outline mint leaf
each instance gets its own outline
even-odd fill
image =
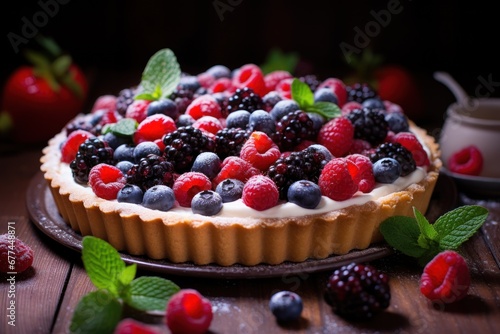
[[[170,281],[159,277],[154,277],[142,276],[132,281],[128,287],[124,300],[130,306],[142,311],[157,310],[164,310],[167,302],[171,296],[180,290],[178,286]]]
[[[341,109],[335,104],[330,102],[320,101],[319,102],[315,102],[312,106],[308,106],[306,109],[307,112],[311,112],[316,113],[324,117],[328,120],[334,118],[335,118],[341,115]]]
[[[175,89],[180,81],[181,73],[180,67],[174,54],[170,49],[162,49],[155,53],[149,60],[143,72],[140,86],[142,89],[139,95],[135,97],[135,99],[148,97],[148,100],[157,100],[160,98],[167,98]]]
[[[124,286],[128,285],[132,282],[135,277],[137,269],[137,265],[135,263],[133,264],[125,267],[123,271],[118,275],[118,279],[120,283]]]
[[[292,99],[296,101],[302,109],[306,109],[314,104],[314,95],[309,86],[305,83],[296,78],[294,78],[291,85],[291,93]]]
[[[109,131],[116,135],[125,137],[130,136],[132,136],[137,128],[138,124],[136,120],[131,118],[122,118],[124,119],[120,119],[117,123],[110,124]]]
[[[109,290],[113,295],[117,296],[119,288],[118,277],[125,268],[125,264],[116,250],[109,244],[105,241],[96,237],[89,236],[85,236],[82,241],[82,258],[85,269],[91,281],[97,288]]]
[[[122,313],[122,306],[120,302],[108,292],[104,290],[97,290],[99,291],[90,292],[81,299],[76,307],[71,320],[70,329],[70,333],[79,333],[83,334],[94,333],[111,334],[120,320]]]
[[[460,245],[471,237],[481,226],[485,221],[488,215],[488,211],[485,207],[470,205],[460,207],[448,212],[436,220],[434,227],[439,235],[440,238],[439,245],[441,249],[457,249]]]
[[[421,214],[418,209],[414,207],[413,209],[415,218],[422,236],[429,240],[435,240],[438,238],[438,234],[434,228],[429,222],[424,215]]]
[[[395,216],[389,218],[382,222],[379,229],[388,244],[405,254],[414,257],[419,257],[425,253],[425,249],[421,248],[418,243],[418,239],[420,232],[418,225],[415,219],[411,217],[399,216]]]

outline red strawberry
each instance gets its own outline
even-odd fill
[[[420,290],[424,296],[434,302],[452,303],[464,298],[468,292],[470,284],[470,273],[464,258],[454,251],[448,250],[440,253],[433,258],[425,267],[420,280]]]
[[[2,118],[7,124],[0,124],[0,128],[4,127],[9,137],[16,142],[25,143],[37,143],[46,141],[66,125],[66,123],[82,111],[87,95],[88,90],[87,81],[81,69],[75,64],[71,63],[71,59],[61,53],[54,59],[48,59],[37,53],[28,53],[35,66],[23,66],[15,70],[10,76],[4,86],[1,106]]]
[[[347,152],[348,153],[353,143],[354,135],[354,128],[351,122],[347,118],[343,117],[338,117],[327,122],[321,129],[318,135],[318,143],[324,146],[336,157],[344,156]]]

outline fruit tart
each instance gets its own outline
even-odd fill
[[[41,167],[61,216],[78,233],[102,238],[119,250],[131,254],[178,263],[233,265],[279,264],[285,261],[301,262],[307,259],[320,259],[365,248],[383,239],[378,229],[380,222],[394,215],[413,215],[413,206],[423,213],[427,209],[441,165],[439,148],[433,137],[406,117],[400,106],[379,98],[376,91],[365,85],[347,86],[336,77],[323,78],[313,75],[297,77],[283,70],[264,74],[256,64],[246,64],[236,69],[216,65],[197,75],[182,72],[172,51],[163,48],[150,59],[137,86],[124,88],[115,95],[100,96],[89,113],[79,115],[49,141],[41,159]]]

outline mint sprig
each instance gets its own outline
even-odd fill
[[[150,58],[143,72],[140,85],[140,92],[135,96],[135,100],[140,99],[152,101],[168,97],[176,89],[181,77],[181,70],[174,53],[171,49],[166,48],[158,51]]]
[[[127,266],[118,253],[110,244],[103,240],[92,236],[85,236],[82,241],[82,258],[85,270],[91,281],[98,289],[82,297],[74,311],[70,327],[71,333],[112,333],[122,316],[125,304],[139,311],[162,311],[166,309],[166,304],[172,295],[181,290],[178,286],[169,280],[159,277],[144,276],[135,278],[137,266],[133,264]]]
[[[314,100],[314,95],[312,91],[309,86],[305,83],[294,77],[291,87],[291,91],[292,99],[296,101],[299,105],[300,109],[309,112],[316,113],[324,117],[328,120],[337,117],[341,115],[341,110],[335,103],[321,101],[316,103]]]
[[[403,216],[396,216],[386,219],[380,226],[380,231],[387,243],[404,254],[418,259],[419,263],[423,266],[439,253],[445,250],[456,250],[461,244],[469,239],[482,225],[485,222],[488,215],[488,210],[484,207],[472,205],[468,205],[459,207],[446,213],[440,217],[432,224],[415,208],[413,208],[415,218]]]
[[[118,136],[125,137],[129,137],[133,136],[133,135],[136,130],[138,126],[138,122],[134,119],[130,118],[121,118],[118,122],[114,123],[110,123],[105,125],[102,130],[102,134],[112,133]]]

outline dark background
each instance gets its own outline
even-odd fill
[[[233,0],[179,1],[101,1],[65,0],[66,4],[59,4],[53,16],[38,30],[43,34],[54,38],[88,74],[91,86],[89,101],[104,93],[116,94],[121,88],[139,83],[141,72],[150,56],[158,50],[167,47],[174,51],[183,70],[192,73],[198,73],[215,64],[224,64],[233,69],[247,63],[263,64],[270,50],[275,47],[285,52],[296,52],[300,55],[302,68],[309,69],[325,78],[331,76],[342,78],[351,71],[344,58],[339,45],[344,42],[354,46],[355,27],[364,31],[367,23],[375,21],[372,11],[386,10],[391,1],[284,1]],[[455,100],[453,95],[432,77],[434,71],[447,71],[463,86],[467,93],[474,96],[482,78],[498,82],[490,91],[482,90],[492,96],[500,96],[500,74],[498,63],[498,15],[492,7],[493,2],[471,1],[460,3],[449,0],[439,2],[400,0],[401,12],[391,16],[387,25],[375,36],[370,39],[368,46],[374,51],[384,56],[385,62],[403,65],[414,73],[421,88],[426,92],[425,99],[426,107],[420,122],[439,122],[447,105]],[[0,75],[3,83],[11,71],[25,62],[20,53],[15,52],[8,38],[9,32],[22,35],[23,17],[32,22],[35,14],[42,10],[41,3],[53,5],[57,0],[4,2],[1,15],[3,64]],[[229,5],[221,18],[215,8],[216,3]]]

